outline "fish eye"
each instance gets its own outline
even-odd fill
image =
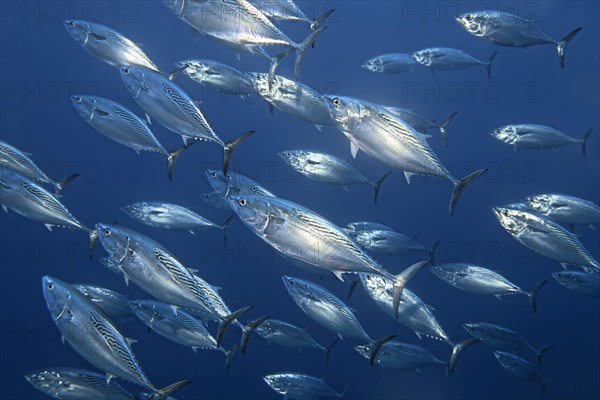
[[[104,232],[105,236],[107,236],[107,237],[111,235],[111,233],[110,229],[105,229]]]
[[[294,285],[294,281],[295,280],[291,279],[288,281],[290,285]]]
[[[213,171],[213,173],[212,171],[210,175],[213,177],[216,177],[217,176],[216,172]]]
[[[49,290],[53,290],[54,286],[52,283],[49,283],[47,286],[47,287]]]
[[[124,68],[124,73],[128,75],[129,73],[129,68]]]
[[[509,215],[508,210],[503,210],[502,213],[504,216],[508,216]]]
[[[470,21],[472,20],[472,16],[469,14],[468,14],[465,16],[466,20]]]
[[[244,198],[240,198],[242,199],[239,199],[238,203],[242,206],[245,206],[247,203],[245,199]]]
[[[81,97],[77,96],[79,97],[76,97],[76,101],[79,103],[81,103],[82,100]]]
[[[75,27],[75,25],[73,21],[70,21],[69,24],[70,27]]]
[[[340,100],[337,98],[335,98],[332,100],[332,104],[337,107],[338,106],[340,105]]]

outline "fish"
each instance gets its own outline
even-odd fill
[[[433,47],[416,51],[411,53],[411,57],[417,62],[422,65],[430,68],[432,72],[436,70],[460,70],[476,66],[483,66],[486,68],[488,79],[491,79],[491,70],[492,64],[498,52],[494,52],[486,62],[482,61],[472,56],[461,50],[452,48],[440,47]]]
[[[286,400],[306,400],[313,399],[344,398],[347,387],[340,393],[335,392],[331,387],[325,383],[324,379],[297,373],[280,373],[263,376],[263,381],[276,392],[282,394]]]
[[[324,31],[326,27],[320,27],[311,32],[302,43],[296,43],[289,38],[270,21],[266,15],[248,1],[244,0],[208,0],[199,2],[186,0],[163,0],[163,4],[173,11],[175,15],[189,25],[196,32],[214,41],[239,53],[253,54],[267,58],[271,63],[270,76],[273,76],[280,61],[291,51],[296,51],[295,72],[296,81],[299,77],[301,66],[305,53],[319,35]],[[264,48],[268,46],[279,46],[287,49],[280,57],[271,57]]]
[[[392,167],[402,169],[408,183],[414,174],[438,176],[451,182],[454,187],[450,204],[450,214],[453,215],[457,203],[461,195],[467,186],[484,173],[488,169],[480,169],[459,180],[453,177],[444,166],[423,137],[409,125],[389,112],[385,112],[382,106],[375,107],[369,103],[349,97],[327,96],[331,103],[330,112],[337,126],[351,143],[351,153],[354,158],[360,149],[372,157]]]
[[[495,44],[508,47],[520,47],[525,48],[537,45],[542,45],[551,44],[557,47],[558,60],[561,68],[564,68],[564,58],[567,45],[582,28],[578,27],[567,34],[559,41],[553,39],[536,26],[531,20],[524,18],[505,12],[494,10],[487,10],[485,11],[477,11],[465,13],[456,17],[456,21],[470,34]]]
[[[41,392],[55,399],[72,400],[78,400],[82,399],[91,400],[133,400],[136,398],[124,389],[117,383],[113,381],[107,381],[106,377],[98,373],[81,369],[60,367],[58,368],[47,368],[31,372],[25,375],[25,379],[34,387]]]
[[[219,333],[216,340],[219,345],[227,327],[241,315],[252,307],[246,307],[224,316],[220,309],[216,307],[214,302],[198,284],[197,277],[176,258],[157,242],[141,234],[125,228],[99,223],[95,228],[102,246],[111,258],[117,260],[118,265],[124,276],[126,284],[131,281],[158,300],[166,303],[189,308],[207,308],[219,321]]]
[[[447,148],[448,146],[448,141],[447,132],[448,126],[452,121],[458,112],[456,110],[440,123],[426,119],[412,110],[398,107],[383,107],[386,111],[394,115],[404,121],[414,129],[422,134],[426,134],[427,131],[433,129],[438,129]]]
[[[179,154],[189,147],[185,145],[172,151],[167,151],[154,135],[147,124],[135,114],[123,106],[109,99],[96,96],[82,95],[73,95],[70,100],[83,119],[102,135],[124,146],[131,148],[139,155],[141,150],[163,154],[167,159],[167,170],[169,179],[172,180],[172,174],[174,163]]]
[[[462,290],[473,293],[487,295],[493,295],[500,299],[502,296],[514,294],[522,294],[527,296],[534,314],[537,314],[537,296],[548,280],[544,280],[535,285],[530,291],[525,291],[513,283],[497,272],[476,265],[465,263],[447,263],[449,264],[438,265],[430,267],[431,272],[443,281],[450,285]]]
[[[207,330],[204,324],[186,312],[177,307],[156,301],[148,300],[135,300],[130,302],[131,308],[137,317],[147,326],[169,340],[182,345],[190,347],[195,353],[199,349],[217,350],[223,352],[225,356],[225,366],[227,372],[229,369],[231,360],[239,344],[234,345],[231,349],[226,349],[217,345],[216,341]]]
[[[438,365],[445,365],[446,363],[438,358],[429,351],[421,346],[392,340],[384,344],[375,359],[375,363],[383,367],[405,370],[415,370],[420,371],[421,368]],[[370,351],[372,346],[371,344],[355,345],[354,349],[365,358],[369,358]]]
[[[120,67],[121,77],[129,93],[146,114],[148,121],[150,116],[166,128],[182,137],[185,145],[190,140],[211,142],[217,144],[223,148],[223,172],[226,174],[231,156],[236,147],[255,132],[247,131],[235,139],[225,142],[217,135],[200,110],[187,93],[161,74],[143,68],[133,67]]]
[[[414,264],[395,276],[385,270],[367,254],[338,226],[312,211],[296,203],[275,197],[249,196],[229,196],[228,201],[234,211],[250,230],[284,256],[300,261],[331,272],[339,279],[343,281],[343,273],[367,272],[387,277],[392,280],[394,309],[396,314],[402,291],[407,281],[428,262]]]
[[[600,265],[574,235],[557,223],[541,216],[536,212],[496,207],[492,209],[495,216],[504,230],[520,243],[526,247],[546,257],[559,261],[563,267],[567,264],[579,265],[596,269],[600,269]]]
[[[440,240],[433,244],[432,249],[428,249],[416,242],[411,238],[401,233],[396,232],[391,228],[380,224],[365,222],[356,222],[347,224],[346,232],[364,249],[384,254],[399,255],[405,255],[417,252],[427,252],[432,259]]]
[[[6,213],[9,209],[26,218],[44,224],[49,231],[54,227],[72,228],[84,231],[90,233],[90,229],[85,226],[74,217],[71,213],[60,201],[57,196],[49,192],[43,187],[11,170],[6,170],[2,169],[0,172],[0,203]]]
[[[312,20],[308,18],[304,12],[297,6],[293,0],[281,0],[277,1],[265,0],[250,0],[250,2],[266,16],[273,20],[279,20],[291,22],[302,22],[308,24],[311,31],[315,31],[335,10],[334,8],[326,10],[326,11]]]
[[[195,212],[185,207],[179,205],[155,201],[144,201],[130,204],[122,207],[122,210],[132,218],[146,225],[158,228],[189,231],[193,235],[195,231],[210,228],[222,229],[225,242],[226,242],[226,230],[233,217],[229,217],[221,226],[201,216]]]
[[[558,272],[552,273],[553,278],[561,285],[574,292],[583,295],[591,297],[600,297],[600,274],[596,273],[590,273],[582,271],[562,271]]]
[[[335,122],[331,118],[329,110],[329,104],[325,97],[305,84],[276,75],[272,79],[265,73],[250,72],[248,74],[252,81],[255,90],[269,105],[271,114],[273,114],[273,107],[285,113],[304,121],[314,124],[320,132],[323,126],[334,126]]]
[[[81,293],[70,285],[55,278],[46,275],[42,279],[42,288],[45,301],[52,318],[63,337],[84,359],[99,369],[106,372],[106,381],[110,382],[111,378],[115,376],[139,385],[155,393],[157,398],[163,399],[192,381],[187,380],[181,381],[161,389],[157,389],[150,381],[141,368],[130,346],[132,341],[125,338],[115,327],[105,314]]]
[[[543,395],[548,385],[554,378],[547,379],[543,379],[540,374],[540,371],[530,363],[522,358],[509,352],[495,351],[494,355],[501,366],[505,368],[510,373],[520,379],[529,382],[538,383],[541,385],[540,394]]]
[[[242,174],[233,171],[229,172],[225,175],[220,171],[211,169],[207,169],[205,173],[209,183],[213,190],[221,195],[223,199],[230,195],[258,195],[272,197],[276,197],[273,193],[253,180]],[[228,203],[228,208],[231,209],[231,208]]]
[[[583,135],[581,139],[575,139],[554,128],[542,125],[532,124],[513,124],[494,129],[490,134],[496,139],[504,143],[511,145],[517,151],[523,149],[555,149],[570,144],[580,144],[584,157],[586,154],[586,149],[587,141],[592,130],[591,128]]]
[[[538,368],[541,364],[544,353],[555,346],[553,345],[547,346],[541,349],[537,349],[530,344],[521,336],[517,333],[505,327],[489,323],[478,322],[474,323],[466,323],[463,325],[469,334],[478,339],[482,342],[490,346],[503,351],[532,351],[536,354]]]
[[[307,150],[286,150],[278,153],[278,156],[296,171],[308,178],[320,182],[340,186],[348,190],[347,187],[352,185],[365,184],[373,186],[375,203],[376,205],[382,182],[390,175],[391,170],[375,181],[371,181],[350,164],[330,154]]]
[[[31,180],[37,183],[43,183],[54,187],[54,194],[59,195],[67,184],[79,176],[79,174],[72,174],[57,182],[49,178],[34,162],[30,157],[30,154],[24,152],[0,139],[0,173],[6,169],[11,170],[22,176]]]
[[[222,194],[216,191],[211,191],[213,192],[209,192],[201,194],[200,197],[205,203],[215,208],[223,210],[229,210],[231,209],[227,201]]]
[[[367,60],[361,66],[368,71],[387,74],[392,74],[408,72],[413,72],[415,67],[419,65],[408,53],[390,53],[380,55]]]
[[[114,67],[129,66],[141,67],[158,73],[162,73],[159,69],[136,43],[120,33],[109,27],[101,24],[83,20],[65,20],[63,24],[65,28],[74,40],[78,43],[87,51],[98,59]]]
[[[596,225],[600,224],[600,207],[594,202],[576,197],[557,193],[552,194],[542,194],[524,197],[524,202],[530,209],[552,220],[562,224],[566,224],[572,227],[574,225],[589,225],[592,229]]]
[[[193,80],[216,90],[221,93],[244,96],[256,94],[251,77],[246,73],[238,70],[228,65],[216,61],[205,59],[195,59],[177,62],[176,64],[186,76]]]
[[[112,318],[120,318],[133,316],[128,299],[122,295],[112,290],[92,285],[78,284],[73,284],[72,286],[86,297],[95,305],[99,308],[107,315]]]

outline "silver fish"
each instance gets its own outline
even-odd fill
[[[517,151],[521,149],[555,149],[565,145],[579,143],[583,154],[585,157],[587,141],[592,130],[590,129],[585,133],[581,139],[575,139],[554,128],[542,125],[532,124],[514,124],[505,126],[492,130],[491,135],[498,140],[512,146]]]
[[[456,111],[451,114],[444,120],[440,123],[426,119],[412,110],[398,107],[384,107],[386,111],[394,115],[404,121],[417,131],[422,133],[422,137],[428,138],[425,134],[429,129],[438,129],[447,148],[448,146],[448,141],[447,132],[448,126],[458,112]]]
[[[66,20],[63,25],[75,41],[76,41],[86,50],[100,60],[114,67],[129,66],[136,66],[146,68],[156,72],[160,72],[159,68],[155,65],[141,49],[138,45],[120,33],[107,26],[100,24],[82,20]]]
[[[561,68],[564,68],[564,55],[566,47],[570,41],[582,28],[576,28],[559,41],[553,39],[534,25],[533,21],[505,12],[493,10],[487,11],[478,11],[466,13],[456,17],[456,21],[469,33],[475,36],[498,45],[510,47],[528,47],[536,45],[540,45],[551,44],[557,46],[558,59]]]
[[[370,103],[349,97],[327,96],[331,103],[330,111],[338,127],[351,142],[351,152],[354,158],[359,149],[388,165],[403,170],[408,183],[413,175],[418,174],[438,176],[451,182],[454,186],[450,206],[450,214],[452,215],[460,196],[466,187],[487,170],[482,168],[459,180],[453,177],[440,161],[423,136],[405,122],[389,112],[385,112],[384,107],[375,107]]]
[[[376,358],[375,363],[383,367],[405,370],[419,370],[424,367],[447,364],[439,359],[426,349],[420,346],[396,341],[393,340],[383,345]],[[372,344],[357,345],[354,348],[359,354],[366,358],[369,358]]]
[[[9,144],[2,140],[0,140],[0,167],[2,172],[5,169],[9,169],[24,177],[28,178],[35,182],[49,184],[55,188],[54,194],[60,194],[66,185],[78,176],[78,174],[73,174],[65,178],[60,181],[56,182],[51,179],[31,160],[30,155]]]
[[[385,254],[398,255],[404,255],[416,252],[424,252],[433,257],[439,241],[434,244],[430,250],[426,248],[404,234],[396,232],[391,228],[380,224],[365,222],[348,223],[346,231],[361,247],[367,250]]]
[[[71,97],[72,103],[84,120],[100,133],[106,137],[124,146],[131,148],[138,154],[142,151],[155,152],[165,155],[167,159],[167,166],[169,179],[172,179],[172,171],[174,163],[177,157],[188,146],[183,146],[173,151],[167,151],[160,143],[154,135],[146,123],[125,107],[109,99],[95,96],[81,95],[75,95]]]
[[[336,392],[325,383],[323,378],[318,378],[308,375],[296,373],[279,373],[264,376],[263,379],[274,391],[283,395],[285,400],[312,400],[338,398],[340,399],[344,398],[346,389],[340,393]]]
[[[546,257],[559,261],[562,265],[571,264],[600,269],[600,265],[584,247],[576,237],[557,223],[530,211],[519,210],[497,207],[493,211],[503,229],[519,242],[528,248]]]
[[[561,285],[576,293],[592,297],[600,297],[600,274],[596,273],[591,273],[580,271],[562,271],[558,272],[552,273],[553,278]]]
[[[537,349],[530,344],[521,336],[517,333],[505,327],[489,323],[478,322],[476,323],[467,323],[463,325],[469,334],[478,339],[482,342],[497,349],[505,351],[532,351],[536,354],[538,368],[541,363],[544,353],[554,347],[553,345],[547,346],[541,349]]]
[[[518,294],[526,295],[529,299],[533,312],[537,314],[537,295],[541,289],[547,282],[547,279],[539,283],[529,291],[525,291],[498,273],[483,267],[465,263],[450,263],[430,267],[430,270],[439,278],[445,282],[459,289],[473,293],[487,295],[493,295],[500,299],[503,295]]]
[[[439,70],[460,70],[476,66],[483,66],[486,68],[488,79],[491,79],[491,71],[492,63],[496,56],[497,52],[494,52],[490,57],[487,62],[482,61],[458,49],[442,47],[435,47],[419,50],[414,52],[410,55],[415,61],[424,66],[429,67],[432,71]]]
[[[275,319],[269,319],[267,320],[258,320],[248,324],[248,329],[244,331],[242,342],[242,354],[244,354],[251,333],[255,331],[257,334],[265,339],[269,345],[277,345],[296,348],[300,351],[305,348],[322,350],[327,352],[330,351],[314,340],[304,329],[289,323]]]
[[[129,93],[137,103],[146,113],[148,121],[152,117],[169,130],[181,136],[186,143],[190,139],[218,144],[223,148],[223,169],[226,174],[231,155],[237,146],[255,131],[248,131],[228,142],[223,142],[210,125],[200,110],[187,93],[162,75],[144,68],[132,67],[120,67],[121,77]]]
[[[211,186],[215,192],[220,193],[224,200],[227,195],[259,195],[272,197],[276,197],[274,194],[253,180],[242,174],[231,171],[227,173],[227,176],[220,171],[208,169],[205,174]]]
[[[216,61],[204,59],[196,59],[178,62],[176,65],[181,68],[183,73],[193,80],[203,85],[205,85],[217,90],[218,92],[243,96],[255,94],[255,91],[251,77],[246,73],[240,71],[228,65]]]
[[[341,186],[347,190],[348,186],[363,184],[367,184],[373,186],[375,203],[376,205],[381,185],[391,172],[388,172],[375,181],[371,181],[350,164],[334,156],[324,153],[306,150],[287,150],[278,153],[278,156],[282,159],[297,172],[315,181]]]
[[[43,223],[50,232],[53,227],[63,227],[79,229],[89,233],[90,229],[81,224],[59,200],[56,195],[54,195],[36,183],[10,170],[6,170],[2,168],[0,171],[0,203],[6,213],[10,209],[26,218],[34,221]]]
[[[30,384],[43,393],[55,399],[70,400],[78,400],[82,399],[91,400],[135,400],[134,396],[128,392],[115,382],[111,381],[107,381],[106,377],[95,372],[72,368],[46,368],[46,369],[35,371],[25,375],[25,378]]]
[[[525,197],[524,201],[530,209],[542,215],[562,224],[575,225],[588,225],[593,228],[594,225],[600,224],[600,207],[594,202],[572,196],[561,194],[541,194],[539,195]]]
[[[250,2],[266,16],[273,20],[280,20],[294,22],[302,22],[307,23],[312,31],[318,29],[321,24],[336,9],[328,9],[322,14],[318,16],[313,20],[309,19],[303,11],[297,6],[293,0],[279,0],[275,1],[271,0],[250,0]]]
[[[164,398],[192,381],[181,381],[162,389],[157,389],[149,380],[138,363],[130,346],[131,341],[123,337],[103,312],[72,286],[49,276],[44,276],[42,280],[43,294],[49,311],[54,322],[66,341],[85,359],[99,369],[106,372],[108,382],[114,376],[133,382],[154,392],[158,398]]]
[[[543,379],[540,374],[539,369],[533,366],[532,364],[518,356],[508,352],[499,351],[495,351],[494,354],[497,360],[500,364],[503,367],[510,373],[520,379],[529,382],[541,384],[541,396],[545,391],[547,386],[552,380],[552,378],[548,379]]]
[[[269,105],[271,113],[273,113],[273,107],[285,113],[312,124],[320,131],[323,126],[332,126],[336,124],[331,118],[329,111],[329,104],[325,97],[306,85],[277,75],[276,74],[270,82],[268,74],[264,73],[247,73],[252,81],[255,90]]]
[[[133,316],[133,314],[129,304],[129,300],[122,295],[112,290],[91,285],[77,284],[71,285],[85,296],[95,305],[103,311],[104,313],[112,318],[120,318]]]
[[[389,74],[408,72],[413,72],[415,66],[419,65],[411,56],[410,54],[404,53],[388,53],[390,54],[385,54],[374,57],[366,61],[362,64],[362,68],[374,72]]]
[[[393,281],[393,294],[394,310],[397,311],[402,291],[406,283],[425,263],[417,263],[395,276],[385,270],[356,244],[341,228],[310,210],[298,204],[280,198],[248,195],[249,196],[228,196],[229,203],[234,211],[247,226],[250,230],[280,253],[286,256],[331,272],[343,281],[342,273],[366,272],[387,277]]]

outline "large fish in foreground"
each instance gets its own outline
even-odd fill
[[[566,224],[572,227],[574,225],[587,225],[592,228],[596,225],[600,224],[600,206],[591,201],[568,195],[554,193],[556,194],[542,194],[525,197],[524,201],[530,209],[542,215],[562,224]]]
[[[504,126],[491,131],[491,135],[498,140],[512,146],[515,150],[524,149],[556,149],[562,146],[570,144],[580,144],[584,157],[586,154],[586,147],[587,141],[592,130],[590,129],[585,133],[581,139],[575,139],[554,128],[542,125],[532,124],[515,124]]]
[[[535,367],[530,363],[522,358],[509,352],[495,351],[494,355],[501,366],[505,368],[510,373],[518,378],[527,382],[538,383],[542,386],[540,390],[542,396],[547,386],[554,378],[544,379],[541,377],[539,369]]]
[[[266,375],[263,379],[275,392],[282,394],[285,400],[310,400],[333,399],[344,399],[346,390],[339,393],[335,392],[330,386],[325,383],[323,378],[317,378],[309,375],[294,373],[279,373],[277,374]]]
[[[564,267],[568,264],[577,265],[596,269],[600,269],[600,264],[583,246],[577,237],[557,223],[541,216],[534,212],[521,210],[497,207],[492,209],[503,229],[519,242],[528,248],[546,257],[559,261]]]
[[[381,185],[391,172],[388,172],[374,182],[366,177],[350,164],[334,156],[324,153],[306,150],[288,150],[277,153],[279,157],[295,170],[306,177],[315,181],[334,185],[341,186],[347,190],[347,187],[352,185],[365,184],[373,186],[375,203],[376,205]]]
[[[227,172],[231,155],[237,146],[255,131],[248,131],[233,140],[225,142],[217,135],[200,110],[188,94],[164,76],[148,69],[136,67],[120,67],[121,77],[129,93],[139,106],[144,110],[149,121],[151,116],[167,129],[181,136],[186,144],[188,140],[205,141],[220,145],[223,149],[223,172]]]
[[[350,142],[352,156],[355,157],[360,150],[392,167],[402,169],[408,183],[415,174],[437,176],[450,181],[454,186],[450,206],[450,214],[453,215],[457,203],[462,193],[469,184],[486,171],[486,169],[480,169],[459,180],[454,178],[438,158],[423,136],[408,124],[381,106],[377,106],[371,103],[348,97],[327,96],[331,103],[330,112],[338,127],[344,134]]]
[[[433,71],[438,70],[460,70],[476,66],[483,66],[486,68],[488,79],[491,79],[491,71],[492,63],[497,53],[498,52],[494,52],[487,62],[481,61],[459,49],[439,47],[429,48],[416,51],[411,54],[412,58],[421,65],[428,67]]]
[[[344,273],[355,273],[366,272],[387,277],[393,282],[393,293],[394,308],[396,316],[402,292],[406,282],[427,263],[417,263],[395,276],[384,269],[355,243],[343,229],[310,210],[296,203],[275,197],[242,195],[228,197],[229,204],[243,222],[247,225],[250,230],[284,256],[331,272],[342,281]]]
[[[520,47],[525,48],[536,45],[540,45],[551,44],[556,46],[560,66],[564,69],[564,54],[569,41],[583,28],[579,27],[569,33],[559,41],[553,39],[541,30],[530,20],[505,12],[493,10],[488,11],[478,11],[465,13],[456,17],[456,20],[466,31],[475,36],[498,45],[510,47]]]
[[[120,333],[100,309],[95,306],[82,294],[70,285],[49,276],[44,276],[42,280],[43,295],[53,320],[64,338],[82,357],[99,369],[106,372],[106,377],[108,381],[115,376],[137,384],[152,391],[157,399],[164,399],[192,381],[181,381],[161,389],[157,389],[149,380],[141,368],[130,346],[130,341],[124,337]]]

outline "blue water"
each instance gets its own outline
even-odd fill
[[[436,260],[471,262],[499,271],[525,289],[544,279],[551,279],[538,298],[539,315],[533,316],[524,296],[509,296],[503,300],[462,292],[443,283],[425,269],[408,286],[435,309],[435,315],[451,338],[458,341],[469,337],[461,325],[470,321],[494,322],[522,333],[535,347],[556,344],[543,360],[542,376],[555,378],[546,391],[546,398],[600,398],[600,303],[560,287],[548,274],[562,269],[558,263],[525,249],[504,232],[492,214],[491,207],[517,201],[529,193],[560,192],[599,202],[599,8],[597,2],[501,2],[501,9],[531,18],[554,39],[581,25],[583,29],[566,50],[566,69],[560,70],[554,46],[533,47],[528,50],[498,47],[469,35],[452,19],[457,13],[472,10],[474,2],[297,2],[309,15],[336,6],[327,28],[305,60],[300,80],[322,92],[354,96],[384,104],[411,108],[429,118],[440,120],[456,110],[460,112],[449,128],[450,147],[446,150],[435,130],[430,143],[456,177],[486,166],[490,171],[465,191],[453,218],[448,215],[450,184],[431,178],[417,178],[408,186],[398,170],[383,184],[377,208],[367,185],[346,191],[304,179],[284,166],[275,153],[288,149],[310,148],[350,159],[348,141],[332,126],[320,133],[312,126],[276,111],[271,117],[265,102],[216,94],[182,76],[176,82],[201,103],[202,110],[220,136],[229,139],[251,128],[258,132],[235,152],[230,169],[246,174],[282,197],[302,204],[341,225],[358,220],[380,222],[417,237],[425,246],[442,237]],[[123,87],[117,69],[98,61],[72,40],[61,24],[64,19],[81,18],[109,25],[138,43],[158,66],[169,71],[177,60],[196,58],[212,58],[247,71],[266,71],[265,60],[243,54],[238,62],[233,52],[201,37],[195,40],[188,27],[159,2],[62,2],[7,1],[1,3],[0,68],[2,89],[0,136],[29,154],[53,179],[77,172],[82,176],[65,191],[62,200],[83,224],[115,221],[154,238],[217,287],[232,308],[254,305],[248,317],[267,315],[302,326],[323,344],[334,337],[305,316],[289,297],[280,279],[283,274],[302,275],[236,220],[229,229],[229,247],[224,250],[219,231],[203,231],[196,235],[155,229],[136,223],[119,210],[126,203],[156,199],[189,206],[216,223],[226,219],[229,213],[210,208],[198,198],[210,189],[203,170],[218,167],[222,155],[217,145],[197,144],[177,159],[174,182],[167,181],[163,156],[145,153],[140,156],[96,133],[77,113],[68,100],[73,93],[96,94],[116,100],[142,115]],[[336,344],[327,367],[320,352],[270,346],[255,337],[245,356],[235,356],[229,375],[224,374],[222,353],[201,350],[198,354],[147,331],[137,320],[115,321],[125,334],[140,341],[132,347],[145,371],[158,387],[185,378],[194,382],[176,395],[181,399],[274,399],[280,397],[260,379],[266,374],[288,370],[323,377],[338,392],[349,382],[348,399],[446,398],[530,398],[539,396],[539,386],[518,381],[497,363],[490,348],[480,344],[464,352],[450,381],[441,368],[428,368],[417,374],[373,367],[353,350],[350,338]],[[83,232],[56,228],[53,232],[10,211],[0,219],[1,399],[45,398],[22,378],[31,370],[60,366],[94,369],[67,344],[63,344],[46,308],[41,289],[41,276],[48,274],[71,283],[90,283],[110,288],[133,298],[150,297],[97,263],[103,252],[97,248],[93,261],[86,258],[87,237]],[[491,81],[482,68],[434,74],[421,67],[412,73],[384,76],[361,69],[362,61],[385,52],[409,52],[429,46],[458,47],[483,60],[498,50]],[[487,134],[500,125],[524,122],[552,125],[576,138],[593,127],[586,158],[575,144],[555,151],[514,151]],[[359,287],[349,303],[372,338],[398,333],[400,340],[421,344],[445,360],[450,346],[430,339],[420,340],[380,310]],[[381,176],[389,168],[362,153],[352,164],[372,179]],[[599,232],[579,226],[580,240],[596,258],[600,256]],[[181,145],[180,138],[154,122],[151,129],[168,149]],[[417,259],[375,255],[390,271],[399,271]],[[281,24],[289,35],[299,41],[308,33],[305,25]],[[331,280],[320,283],[345,299],[347,285]],[[290,59],[278,70],[281,75],[294,76]],[[227,344],[239,340],[237,329],[230,329]],[[118,381],[136,394],[140,388]]]

